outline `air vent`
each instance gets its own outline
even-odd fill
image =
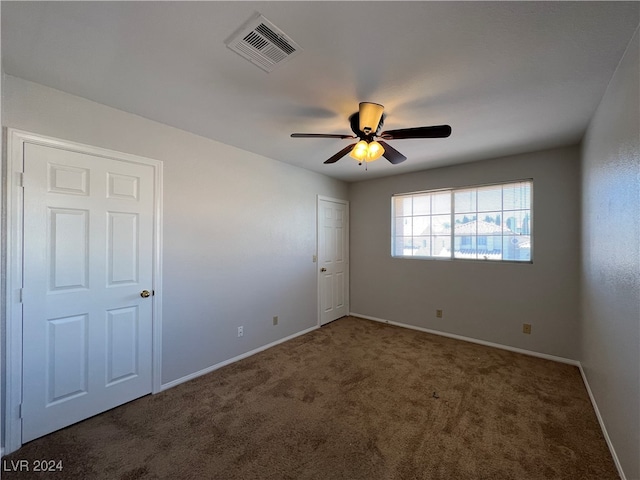
[[[224,42],[229,48],[267,72],[273,71],[275,67],[284,63],[301,52],[301,48],[285,34],[261,14],[257,13]]]

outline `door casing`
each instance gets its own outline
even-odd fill
[[[22,269],[23,257],[23,237],[29,233],[23,231],[23,190],[24,154],[25,144],[30,143],[127,162],[152,166],[154,174],[153,272],[152,323],[152,393],[161,392],[162,302],[162,209],[163,165],[161,161],[87,145],[40,135],[14,129],[7,129],[7,166],[5,187],[6,197],[6,273],[4,297],[5,341],[6,362],[4,366],[5,371],[6,387],[4,394],[5,406],[4,426],[5,436],[4,454],[10,453],[22,447],[21,405],[22,401],[22,320],[23,310],[22,301],[23,275]]]

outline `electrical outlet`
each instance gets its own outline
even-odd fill
[[[238,329],[238,331],[237,336],[239,337],[243,337],[243,326],[239,326]]]
[[[443,318],[443,310],[439,309],[437,309],[436,312],[436,318]]]
[[[529,324],[525,323],[524,325],[523,323],[523,333],[526,334],[531,334],[531,324]]]
[[[278,316],[273,316],[273,323],[274,327],[276,325],[278,325]]]

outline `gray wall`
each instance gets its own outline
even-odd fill
[[[41,134],[162,160],[164,164],[163,347],[162,383],[170,382],[256,348],[317,325],[317,273],[312,258],[316,251],[316,194],[347,199],[347,187],[344,183],[89,101],[6,75],[4,79],[3,125]],[[244,338],[237,338],[238,325],[244,325]],[[272,326],[273,315],[279,315],[279,326]]]
[[[637,30],[591,122],[583,142],[582,163],[582,318],[581,360],[584,371],[609,435],[627,479],[640,479],[640,216],[640,129],[639,112],[640,66],[639,35]]]
[[[571,359],[578,357],[579,181],[579,153],[577,146],[473,163],[350,184],[351,218],[351,312]],[[397,193],[525,179],[534,178],[533,226],[534,230],[534,262],[530,264],[392,258],[390,254],[391,195]],[[522,334],[522,323],[532,323],[532,335]],[[444,309],[444,319],[435,319],[435,309]]]

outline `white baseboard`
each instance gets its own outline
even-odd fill
[[[627,480],[620,462],[610,438],[606,429],[605,424],[601,415],[594,396],[591,389],[582,365],[580,363],[579,368],[582,378],[590,399],[603,434],[621,479],[622,480]]]
[[[201,376],[238,361],[256,354],[260,352],[310,332],[319,328],[317,325],[296,333],[271,343],[237,356],[214,365],[193,373],[172,381],[165,384],[161,385],[161,391],[163,391]]]
[[[351,312],[349,315],[379,322],[384,323],[437,335],[473,343],[514,352],[536,357],[576,366],[580,365],[579,361],[561,357],[542,353],[505,345],[472,338],[450,333],[434,330],[393,321],[378,318]]]

